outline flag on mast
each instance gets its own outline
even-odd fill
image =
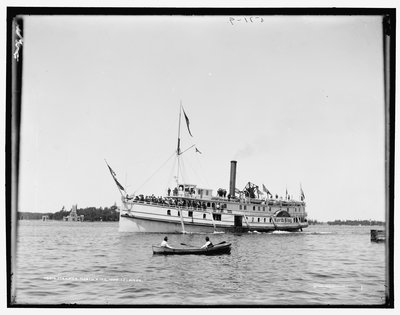
[[[123,186],[119,183],[116,177],[116,174],[108,164],[107,161],[106,163],[113,178],[116,184],[120,191],[124,191],[125,193],[125,190]]]
[[[302,187],[300,187],[301,199],[302,200],[306,199],[305,198],[304,191],[303,193]]]
[[[262,184],[263,190],[267,195],[267,196],[271,196],[272,198],[272,195],[265,186],[266,185]]]
[[[189,134],[193,137],[190,130],[189,125],[189,120],[184,110],[183,105],[182,108],[184,114],[187,127]]]

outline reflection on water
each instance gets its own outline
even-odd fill
[[[370,227],[311,226],[303,232],[290,233],[286,232],[239,234],[215,234],[210,236],[214,244],[223,241],[232,243],[231,255],[211,256],[153,256],[151,246],[161,242],[163,234],[118,233],[118,223],[112,223],[20,221],[18,233],[17,268],[16,283],[17,303],[28,304],[59,304],[63,303],[92,304],[190,304],[202,305],[233,304],[261,305],[364,304],[372,305],[383,304],[385,300],[385,244],[370,243]],[[188,234],[184,235],[170,234],[169,243],[178,247],[182,243],[199,246],[204,243],[204,235]]]

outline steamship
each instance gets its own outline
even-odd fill
[[[285,231],[300,231],[308,226],[304,192],[300,186],[300,200],[294,200],[286,194],[285,198],[273,196],[262,183],[262,191],[259,186],[250,182],[240,191],[236,186],[236,179],[237,161],[231,161],[230,170],[230,184],[229,191],[219,188],[214,195],[213,189],[200,187],[196,185],[184,183],[179,180],[180,160],[181,156],[186,150],[182,152],[180,148],[180,126],[182,110],[186,121],[188,131],[190,135],[189,120],[181,104],[179,117],[178,144],[176,152],[178,167],[176,179],[176,186],[172,189],[168,188],[163,197],[147,196],[136,194],[129,195],[118,181],[115,173],[106,161],[109,170],[121,194],[122,205],[120,209],[119,232],[188,233],[235,233]]]

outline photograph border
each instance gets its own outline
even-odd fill
[[[254,8],[210,8],[196,7],[176,8],[110,7],[7,7],[7,22],[6,87],[6,136],[5,143],[6,159],[5,164],[6,186],[6,260],[7,282],[7,307],[12,308],[140,308],[294,308],[394,308],[394,168],[395,146],[395,74],[396,42],[396,8],[390,8]],[[380,305],[234,305],[142,305],[123,305],[109,304],[105,305],[77,304],[70,304],[60,305],[56,304],[36,305],[14,303],[15,289],[13,285],[13,276],[15,272],[15,259],[18,201],[19,155],[21,112],[22,62],[16,62],[13,57],[15,46],[16,36],[13,24],[16,20],[22,27],[23,15],[85,15],[89,16],[98,15],[132,16],[149,15],[153,16],[162,15],[207,16],[254,15],[282,15],[293,16],[309,15],[328,16],[343,15],[347,16],[376,15],[381,15],[385,17],[383,26],[384,36],[384,42],[382,48],[384,52],[385,102],[385,185],[387,258],[386,256],[387,291],[385,304]]]

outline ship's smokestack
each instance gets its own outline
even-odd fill
[[[230,192],[231,197],[235,197],[236,179],[236,171],[237,161],[231,161],[230,179],[230,189],[229,194]]]

